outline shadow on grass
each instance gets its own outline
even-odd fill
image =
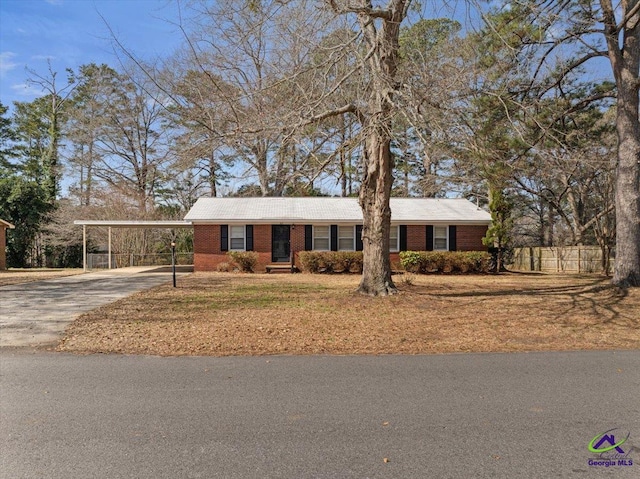
[[[145,273],[171,273],[173,268],[170,266],[159,266],[151,270],[145,271]],[[194,265],[176,265],[176,273],[190,273],[194,272]]]
[[[557,320],[568,317],[573,314],[587,313],[597,319],[589,324],[585,324],[583,328],[600,325],[613,324],[620,326],[637,328],[640,324],[640,314],[636,314],[632,311],[627,311],[622,307],[622,303],[629,294],[629,290],[612,285],[609,278],[603,277],[597,277],[585,281],[581,278],[578,283],[565,285],[537,286],[527,285],[523,288],[487,290],[477,289],[469,291],[426,291],[422,293],[415,293],[451,299],[462,298],[477,298],[479,302],[489,301],[493,298],[513,298],[515,302],[520,297],[537,297],[544,298],[545,305],[556,304],[562,307],[553,318]],[[566,300],[571,300],[566,307]],[[579,327],[572,323],[571,327]]]

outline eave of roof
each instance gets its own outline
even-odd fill
[[[0,219],[0,225],[8,229],[14,229],[15,227],[14,225],[4,220]]]

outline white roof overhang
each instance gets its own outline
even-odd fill
[[[75,225],[117,228],[157,228],[164,229],[187,228],[192,228],[193,226],[191,221],[178,220],[160,220],[158,221],[142,220],[76,220],[74,222]]]

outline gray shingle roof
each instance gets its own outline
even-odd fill
[[[362,213],[357,198],[310,197],[261,197],[259,198],[200,198],[186,215],[184,220],[201,223],[226,224],[230,223],[245,224],[253,224],[290,223],[294,224],[319,223],[362,223]],[[397,224],[426,224],[435,223],[468,224],[490,224],[490,214],[465,199],[397,198],[392,198],[390,203],[392,212],[391,221]]]

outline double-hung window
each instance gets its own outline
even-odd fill
[[[330,251],[330,226],[326,225],[327,226],[313,226],[313,250],[326,251]]]
[[[448,226],[434,226],[434,230],[433,249],[437,251],[448,251]]]
[[[229,229],[229,250],[236,251],[244,251],[246,248],[246,228],[244,225],[240,226],[232,225]]]
[[[393,224],[390,228],[390,243],[389,241],[390,248],[390,252],[398,252],[399,250],[399,226]]]
[[[355,226],[338,226],[338,250],[343,251],[355,251]]]

